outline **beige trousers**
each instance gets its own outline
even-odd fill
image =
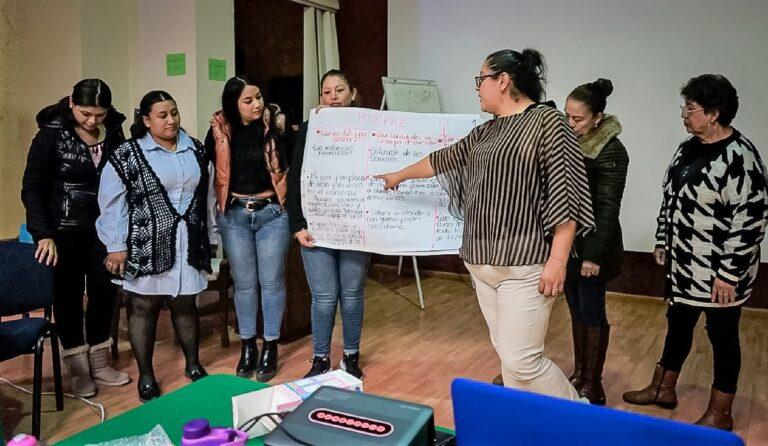
[[[503,267],[487,265],[474,265],[465,263],[473,279],[481,311],[488,325],[492,344],[500,357],[503,378],[505,386],[572,400],[579,400],[579,395],[558,366],[544,355],[544,346],[551,312],[556,297],[545,297],[538,292],[538,286],[543,265],[534,265]]]

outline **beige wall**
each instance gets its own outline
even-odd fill
[[[195,36],[195,3],[187,0],[138,0],[138,18],[135,44],[136,52],[136,59],[135,81],[131,89],[136,107],[142,95],[152,90],[165,90],[175,98],[181,114],[182,126],[195,136],[197,117]],[[186,74],[181,76],[166,76],[166,55],[170,53],[186,53]]]
[[[50,2],[42,0],[2,0],[3,27],[0,33],[0,46],[3,50],[0,72],[0,88],[3,92],[0,113],[3,117],[0,153],[0,238],[15,237],[18,233],[18,227],[24,220],[24,212],[20,200],[21,179],[28,147],[36,131],[35,116],[39,109],[69,94],[72,85],[78,81],[81,73],[80,28],[79,0],[60,0],[53,9]]]
[[[19,195],[21,172],[24,167],[20,140],[19,115],[16,105],[17,89],[15,88],[18,78],[18,61],[19,49],[18,40],[12,37],[16,34],[17,16],[16,3],[6,0],[0,0],[0,62],[0,120],[0,239],[12,237],[18,229],[17,224],[22,218],[22,212],[19,202]]]
[[[197,62],[197,107],[198,111],[197,134],[200,139],[204,138],[209,126],[209,120],[213,112],[220,109],[221,93],[225,82],[208,80],[208,59],[213,58],[226,60],[227,78],[234,76],[234,55],[235,51],[234,38],[234,1],[216,2],[205,0],[197,0],[196,34]],[[220,38],[223,36],[230,36],[231,38]]]
[[[15,237],[25,215],[20,199],[21,179],[29,145],[36,131],[35,115],[39,109],[69,94],[73,85],[83,77],[97,77],[106,81],[112,89],[115,107],[127,116],[126,131],[132,118],[132,111],[146,92],[156,89],[166,90],[176,98],[182,114],[182,125],[194,136],[204,137],[209,117],[217,107],[223,82],[208,80],[207,66],[209,57],[227,60],[228,75],[232,75],[234,64],[234,33],[233,0],[55,0],[0,0],[0,130],[0,238]],[[166,77],[165,54],[186,52],[186,75]]]
[[[135,2],[119,0],[80,0],[81,36],[80,46],[82,57],[81,69],[82,77],[99,78],[107,82],[112,92],[114,107],[128,118],[125,127],[126,132],[130,124],[131,112],[137,101],[131,96],[130,85],[130,72],[135,60],[132,56],[131,50],[136,31],[136,10],[137,6]]]

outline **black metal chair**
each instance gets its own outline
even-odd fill
[[[22,355],[34,354],[32,421],[32,434],[39,438],[41,422],[42,366],[45,339],[50,337],[55,391],[55,403],[57,412],[63,410],[63,398],[58,339],[54,325],[51,321],[53,301],[53,268],[40,264],[34,259],[35,245],[22,243],[17,240],[0,242],[0,319],[21,314],[21,318],[9,320],[0,320],[0,362]],[[29,312],[44,309],[44,317],[29,317]]]

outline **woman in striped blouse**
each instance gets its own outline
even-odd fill
[[[482,110],[492,114],[497,118],[475,128],[465,138],[397,172],[377,176],[385,181],[384,189],[394,189],[404,180],[436,176],[451,198],[451,212],[465,221],[462,246],[459,253],[473,278],[481,310],[489,327],[491,341],[500,357],[504,385],[574,400],[580,397],[559,368],[542,353],[553,301],[563,290],[567,262],[575,233],[594,227],[590,198],[583,157],[574,134],[562,114],[553,108],[539,103],[543,95],[544,66],[541,54],[532,48],[523,51],[501,50],[488,56],[475,79]]]

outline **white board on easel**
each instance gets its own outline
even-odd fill
[[[386,109],[392,111],[401,111],[427,113],[440,113],[441,109],[436,81],[430,80],[409,79],[393,77],[382,77],[384,96],[382,103],[382,110],[386,102]]]
[[[384,93],[380,109],[384,110],[429,113],[441,113],[441,109],[436,81],[390,77],[382,77]],[[424,311],[425,307],[416,255],[411,257],[417,285],[420,309]],[[403,261],[403,257],[399,256],[397,274],[401,274]]]

